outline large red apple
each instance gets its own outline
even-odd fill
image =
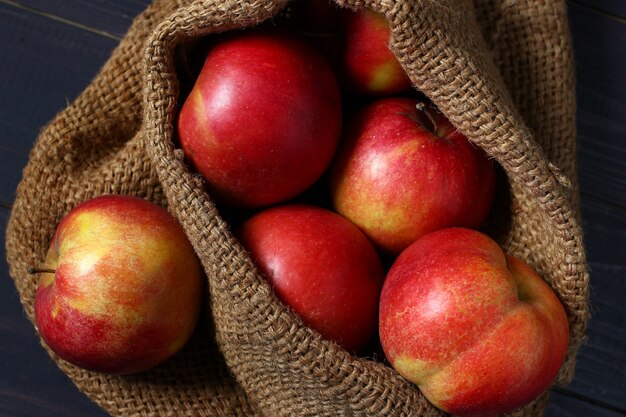
[[[380,337],[385,354],[395,369],[407,379],[417,384],[426,397],[436,406],[454,415],[487,417],[502,414],[527,404],[546,390],[554,379],[564,359],[568,344],[568,323],[565,311],[552,289],[526,264],[512,256],[505,255],[495,241],[477,231],[452,227],[426,235],[406,249],[397,259],[388,273],[380,298]]]
[[[218,201],[234,206],[255,207],[268,205],[294,197],[315,182],[325,170],[336,149],[341,129],[341,102],[336,78],[325,59],[314,49],[294,35],[280,32],[250,31],[226,37],[211,49],[193,89],[183,105],[178,122],[178,133],[181,145],[188,159],[207,181],[209,190]]]
[[[374,249],[363,234],[347,220],[334,212],[314,206],[292,204],[265,210],[247,220],[242,226],[238,234],[240,240],[269,282],[279,298],[299,315],[305,323],[326,338],[337,342],[350,351],[358,351],[364,348],[375,334],[377,327],[378,301],[384,275],[381,263]]]
[[[192,334],[200,311],[203,283],[201,266],[186,236],[178,223],[166,210],[155,204],[136,197],[107,195],[77,205],[60,223],[54,236],[43,267],[37,271],[41,274],[35,298],[35,316],[39,333],[50,348],[66,361],[86,369],[115,374],[125,374],[143,371],[164,361],[182,348]]]
[[[398,253],[424,234],[442,228],[455,226],[472,228],[479,227],[488,215],[493,201],[495,186],[495,168],[481,150],[473,145],[440,113],[433,107],[408,98],[392,98],[377,101],[364,109],[351,120],[346,139],[332,168],[331,183],[333,203],[337,211],[355,223],[379,247],[391,253]]]
[[[403,92],[411,89],[411,83],[406,73],[389,47],[391,31],[387,19],[382,15],[367,9],[362,9],[356,12],[349,10],[344,10],[342,14],[343,36],[341,62],[343,81],[351,91],[367,95],[374,96],[391,95]]]

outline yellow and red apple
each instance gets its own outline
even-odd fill
[[[383,267],[375,250],[364,235],[350,222],[336,213],[319,207],[300,204],[290,204],[264,210],[244,222],[237,235],[271,285],[279,299],[289,306],[302,318],[303,322],[319,332],[323,336],[338,343],[350,352],[357,352],[364,348],[376,333],[378,316],[378,302],[384,276]]]
[[[399,256],[389,271],[381,294],[379,331],[384,352],[392,365],[402,376],[416,384],[434,405],[453,415],[489,417],[505,413],[529,403],[548,388],[563,363],[568,344],[568,321],[563,306],[551,288],[526,264],[517,258],[505,254],[495,241],[480,232],[461,228],[450,228],[427,234],[409,247]]]
[[[115,374],[125,374],[143,371],[159,364],[179,351],[191,336],[199,315],[203,285],[201,265],[180,225],[166,210],[155,204],[136,197],[107,195],[84,202],[75,207],[59,224],[55,233],[43,267],[38,269],[40,279],[35,298],[35,317],[39,332],[46,344],[63,359],[77,366],[91,370]]]
[[[331,168],[331,188],[334,208],[364,231],[376,246],[389,253],[398,254],[425,233],[448,227],[478,228],[490,212],[495,192],[495,169],[482,150],[474,146],[434,107],[409,98],[388,98],[373,102],[350,120],[345,139]]]
[[[342,10],[342,31],[342,50],[340,54],[340,71],[343,82],[350,91],[369,96],[380,96],[397,94],[410,90],[412,84],[406,73],[389,47],[391,31],[387,19],[382,15],[365,8],[356,12],[349,10]]]

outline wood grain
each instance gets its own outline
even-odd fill
[[[62,21],[69,25],[76,26],[88,31],[96,32],[102,36],[120,39],[125,34],[133,18],[142,11],[150,4],[150,0],[66,0],[58,2],[52,2],[48,0],[0,0],[0,3],[7,3],[24,8],[34,14],[42,15],[50,19]]]
[[[582,207],[583,223],[585,246],[589,261],[595,264],[605,265],[609,267],[619,265],[626,265],[626,220],[626,211],[624,208],[589,197],[583,197],[582,202]],[[597,271],[592,271],[592,284],[601,279],[601,274]]]
[[[591,294],[592,316],[589,327],[587,342],[579,354],[575,380],[566,390],[588,400],[626,414],[626,331],[623,324],[626,320],[626,310],[623,299],[626,294],[626,282],[623,278],[626,273],[626,152],[626,144],[623,139],[626,134],[626,61],[623,53],[626,49],[626,23],[610,16],[573,4],[569,10],[576,57],[577,81],[580,181],[585,242],[591,269]],[[617,4],[605,2],[602,9],[615,13],[616,9],[605,9]],[[626,3],[620,2],[622,9],[626,8]]]
[[[2,96],[0,107],[0,201],[5,205],[13,201],[15,189],[21,177],[21,172],[26,163],[28,154],[40,129],[84,89],[100,68],[118,42],[11,6],[0,3],[0,89]]]
[[[564,391],[595,401],[615,410],[626,410],[626,326],[626,305],[623,300],[626,293],[626,259],[624,255],[626,251],[626,212],[623,208],[589,197],[582,199],[583,226],[586,246],[591,272],[591,295],[592,317],[589,324],[587,341],[580,351],[578,356],[575,379]]]
[[[591,12],[600,13],[619,19],[626,19],[626,2],[623,0],[567,0],[570,5],[586,7]]]
[[[545,417],[622,417],[625,415],[620,412],[615,410],[603,408],[583,400],[578,399],[566,394],[564,394],[557,392],[552,392],[550,395],[550,402],[545,413]]]
[[[626,413],[626,359],[625,355],[626,349],[626,305],[623,298],[626,293],[626,265],[615,265],[595,263],[591,262],[592,280],[592,292],[591,299],[593,312],[588,331],[588,341],[581,349],[578,356],[575,380],[565,389],[587,398],[594,399],[609,406],[622,410]]]
[[[576,59],[577,83],[579,156],[580,168],[579,175],[581,190],[595,197],[626,207],[626,147],[623,139],[626,132],[626,63],[624,52],[626,48],[626,24],[578,6],[569,7],[569,12]]]

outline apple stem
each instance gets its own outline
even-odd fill
[[[428,111],[428,110],[423,102],[420,102],[416,104],[416,109],[424,113],[430,121],[433,127],[432,131],[435,135],[439,136],[437,130],[437,123],[430,111]]]
[[[28,273],[32,275],[32,274],[47,273],[55,273],[55,269],[47,268],[43,268],[32,267],[28,268]]]

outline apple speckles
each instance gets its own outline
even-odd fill
[[[397,90],[401,91],[406,89],[406,83],[405,81],[406,75],[395,59],[380,64],[372,73],[372,77],[367,84],[367,90],[368,90],[375,94],[384,94],[390,90],[393,91]]]
[[[568,326],[564,309],[550,289],[531,269],[512,257],[507,259],[496,242],[478,231],[460,228],[448,228],[425,235],[402,253],[391,267],[382,290],[380,305],[380,335],[384,352],[398,372],[417,384],[431,402],[451,414],[463,416],[493,416],[503,414],[531,401],[548,388],[563,362],[568,344]],[[528,294],[518,300],[517,288],[520,284]]]
[[[51,349],[70,363],[92,370],[117,374],[132,373],[147,369],[161,362],[172,354],[174,347],[180,348],[191,335],[198,317],[202,295],[202,271],[199,261],[179,224],[160,206],[138,198],[122,196],[102,196],[79,205],[60,222],[48,255],[49,264],[56,265],[55,280],[48,286],[38,288],[35,299],[35,316],[41,335]]]
[[[432,363],[413,358],[408,355],[398,354],[393,362],[393,367],[405,378],[419,385],[421,384],[435,373],[439,371],[439,367],[433,367]]]

